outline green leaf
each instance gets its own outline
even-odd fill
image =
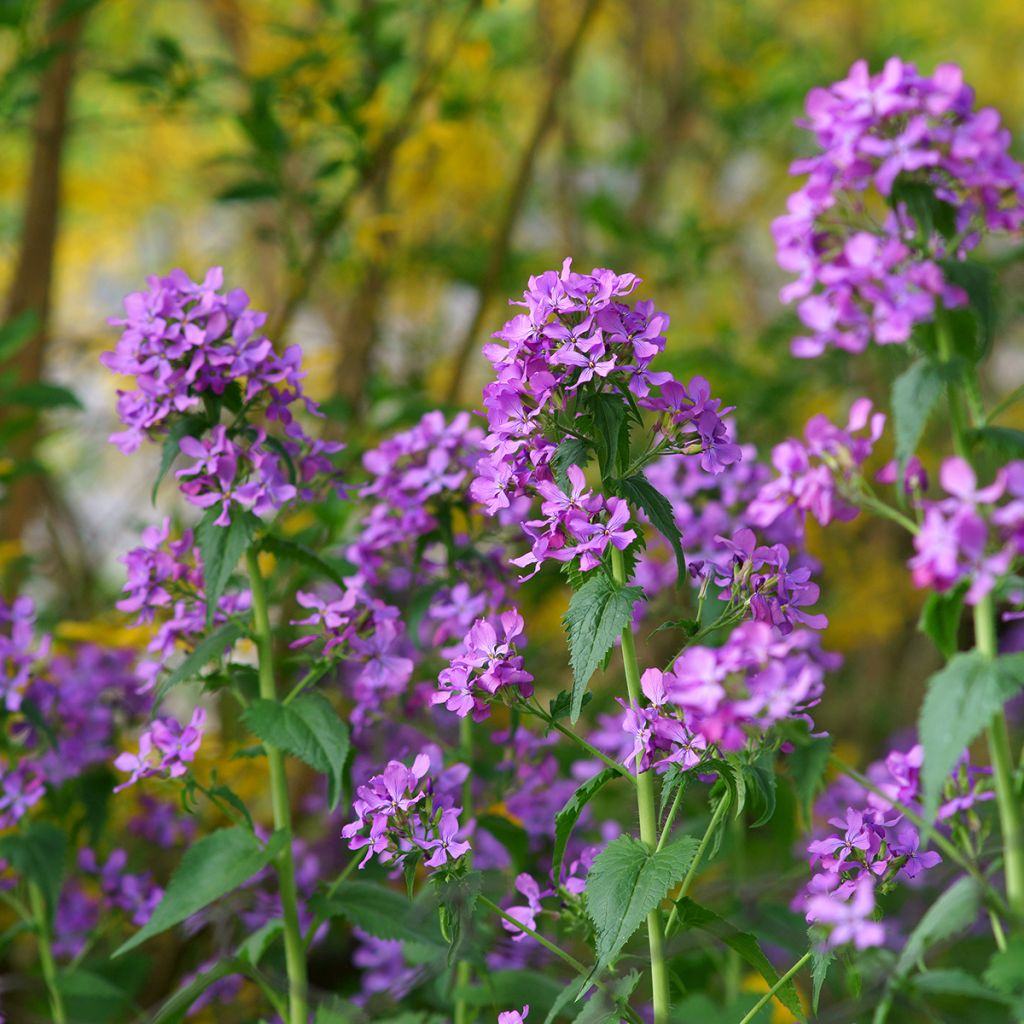
[[[347,564],[340,570],[326,561],[305,545],[267,533],[260,541],[260,550],[269,552],[277,558],[299,564],[345,589],[344,576],[347,570],[355,570]]]
[[[330,897],[318,895],[313,897],[313,906],[324,918],[341,917],[379,939],[404,941],[443,947],[444,941],[439,930],[435,909],[429,902],[413,903],[392,889],[368,882],[354,881],[342,883]]]
[[[350,740],[348,728],[329,701],[320,693],[304,693],[285,705],[273,700],[260,699],[252,703],[242,714],[243,723],[258,738],[291,754],[328,778],[328,808],[333,811],[341,797],[344,767],[350,750]]]
[[[442,935],[449,941],[448,962],[449,966],[459,959],[479,959],[473,945],[474,933],[474,913],[482,882],[482,874],[476,870],[465,875],[454,877],[446,877],[438,872],[430,878],[438,901]]]
[[[121,1014],[132,1005],[133,999],[131,995],[106,977],[79,967],[69,973],[61,972],[57,975],[56,984],[63,998],[68,1019],[78,1024],[107,1024],[114,1019],[119,1019]]]
[[[939,365],[927,359],[919,359],[893,381],[891,399],[895,453],[901,472],[917,448],[927,422],[945,387],[945,374]]]
[[[551,460],[551,465],[553,476],[558,487],[567,493],[571,490],[571,485],[567,475],[567,470],[570,465],[578,465],[581,469],[586,467],[590,460],[589,449],[587,443],[577,438],[568,437],[559,444]]]
[[[740,769],[744,777],[748,800],[755,818],[750,824],[751,829],[765,824],[773,817],[776,806],[776,796],[777,780],[774,768],[774,757],[770,751],[764,751],[754,761],[740,762]]]
[[[978,885],[972,877],[966,876],[961,878],[934,901],[908,938],[894,968],[893,978],[904,977],[932,945],[966,930],[975,922],[980,908],[980,894]]]
[[[973,444],[980,444],[986,447],[995,455],[1004,459],[1016,459],[1024,457],[1024,431],[1014,428],[999,426],[987,426],[970,431],[970,439]]]
[[[928,970],[913,979],[913,988],[918,992],[931,995],[950,995],[973,999],[984,999],[1002,1003],[1014,1002],[1002,992],[995,991],[976,977],[963,970],[955,968]]]
[[[1024,687],[1024,654],[1015,654],[988,660],[976,651],[957,655],[941,670],[930,678],[919,718],[919,736],[924,749],[924,761],[921,774],[923,789],[923,816],[930,821],[934,818],[942,789],[962,752],[989,724],[1005,703]]]
[[[616,481],[615,486],[618,493],[636,507],[642,509],[652,524],[668,541],[675,555],[678,571],[678,580],[681,584],[686,579],[686,563],[682,545],[682,537],[670,502],[641,473]]]
[[[947,259],[939,262],[946,279],[962,288],[968,294],[969,310],[956,310],[946,313],[956,323],[964,313],[972,321],[965,325],[970,344],[959,346],[962,352],[978,362],[988,354],[994,339],[997,318],[996,287],[996,276],[990,268],[974,260]]]
[[[587,913],[595,927],[597,960],[587,982],[605,970],[617,956],[650,911],[657,907],[675,884],[682,880],[692,861],[699,843],[694,837],[683,837],[652,853],[646,844],[626,834],[613,841],[599,854],[589,872],[587,884]]]
[[[640,972],[634,969],[615,983],[611,990],[611,999],[606,991],[598,991],[593,994],[574,1019],[574,1024],[619,1024],[624,1018],[624,1010],[629,998],[640,979]]]
[[[594,430],[599,450],[599,459],[603,475],[607,477],[615,476],[625,468],[621,464],[628,455],[628,432],[625,438],[626,444],[622,444],[627,425],[626,419],[627,407],[619,396],[604,393],[592,395],[588,403],[588,409],[594,426]]]
[[[196,529],[196,538],[203,561],[204,584],[207,598],[207,625],[211,624],[220,599],[235,568],[248,547],[251,539],[251,523],[254,517],[236,506],[232,511],[232,517],[228,526],[218,526],[215,522],[221,511],[218,505],[206,512]]]
[[[549,701],[549,717],[555,721],[565,718],[570,714],[572,706],[572,690],[562,690],[553,698]],[[587,693],[584,698],[582,707],[585,707],[593,698],[593,694]]]
[[[69,388],[43,381],[37,381],[31,383],[17,384],[3,390],[3,401],[7,404],[41,410],[63,407],[69,407],[81,410],[85,409],[77,397]]]
[[[947,661],[957,653],[959,628],[965,596],[968,586],[966,582],[945,593],[929,592],[922,609],[918,624],[918,629],[931,639],[937,649]]]
[[[678,903],[680,928],[699,928],[706,931],[735,952],[761,975],[770,987],[777,983],[779,976],[762,950],[755,935],[740,930],[709,909],[684,896]],[[790,981],[777,992],[777,996],[791,1013],[800,1020],[804,1019],[803,1009],[794,983]]]
[[[44,821],[34,821],[19,831],[10,833],[0,838],[0,859],[8,861],[15,872],[28,882],[34,883],[42,891],[51,920],[62,886],[67,839],[63,831],[51,823]]]
[[[552,860],[551,875],[556,885],[560,882],[561,867],[566,847],[574,827],[585,807],[599,790],[608,782],[620,774],[612,768],[606,768],[579,786],[557,814],[555,820],[555,840]]]
[[[166,694],[174,687],[195,677],[213,659],[222,657],[227,650],[243,635],[243,631],[236,623],[228,622],[204,638],[170,675],[158,687],[154,701],[154,712]]]
[[[256,931],[247,937],[238,947],[237,956],[242,960],[254,966],[258,966],[260,962],[279,935],[283,933],[284,923],[282,918],[273,918],[265,923]]]
[[[576,1001],[584,991],[586,983],[582,977],[576,977],[571,980],[562,990],[552,1004],[543,1024],[553,1024],[566,1008]]]
[[[930,185],[901,173],[894,182],[889,199],[889,205],[894,209],[900,204],[905,204],[909,213],[916,223],[922,243],[926,243],[935,232],[950,240],[956,234],[956,210],[952,205],[940,199]]]
[[[0,328],[0,362],[5,362],[18,353],[32,337],[35,332],[39,322],[39,317],[35,310],[30,309],[7,321]]]
[[[273,181],[265,179],[252,179],[240,181],[223,189],[216,195],[216,199],[222,202],[250,201],[276,197],[281,190]]]
[[[563,621],[567,629],[571,664],[574,676],[572,703],[570,717],[573,724],[578,720],[589,680],[623,630],[631,621],[633,604],[644,597],[640,587],[620,585],[595,569],[592,577],[573,595]]]
[[[832,737],[825,736],[808,736],[807,741],[795,746],[785,759],[793,782],[795,792],[806,822],[811,822],[813,801],[823,787],[824,777],[833,745]]]
[[[202,837],[188,848],[172,876],[162,899],[147,923],[133,936],[119,947],[113,955],[120,956],[154,936],[172,927],[237,888],[266,866],[289,839],[284,832],[276,832],[267,844],[262,844],[245,828],[236,826],[219,830]]]
[[[1024,936],[1017,935],[1009,937],[1006,949],[994,953],[983,976],[986,983],[992,988],[1007,995],[1020,996],[1024,995]]]
[[[828,974],[831,965],[835,958],[833,950],[817,948],[818,944],[814,944],[812,951],[812,965],[811,969],[812,979],[812,1009],[814,1014],[818,1013],[821,991]]]
[[[477,817],[477,824],[486,831],[504,847],[510,856],[516,871],[523,871],[527,869],[529,856],[529,836],[521,826],[500,815],[484,814]]]

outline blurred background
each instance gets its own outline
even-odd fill
[[[840,78],[859,56],[876,69],[894,53],[930,72],[939,62],[959,62],[983,105],[995,105],[1018,138],[1024,135],[1024,5],[1007,0],[937,5],[905,0],[732,0],[335,0],[0,0],[0,313],[6,321],[0,394],[1,569],[8,590],[27,587],[41,598],[58,636],[114,636],[122,624],[110,609],[123,580],[119,557],[155,515],[148,498],[157,452],[128,459],[104,441],[114,427],[115,381],[97,359],[113,342],[122,296],[178,265],[197,278],[212,264],[270,314],[269,337],[304,347],[311,394],[327,404],[333,430],[354,452],[433,407],[475,408],[487,366],[478,351],[528,277],[573,256],[580,270],[602,265],[644,277],[640,293],[672,316],[667,362],[680,378],[702,372],[735,413],[736,433],[765,452],[820,410],[843,420],[851,399],[865,393],[883,404],[900,352],[799,362],[788,355],[795,319],[777,301],[780,283],[769,228],[793,187],[786,168],[809,144],[796,124],[808,89]],[[830,626],[826,644],[847,656],[818,717],[862,764],[913,718],[935,656],[914,628],[920,604],[904,568],[908,544],[886,524],[859,520],[814,537]],[[1004,266],[999,353],[989,363],[990,383],[1009,390],[1024,378],[1014,252],[987,255]],[[557,635],[559,609],[537,628]]]

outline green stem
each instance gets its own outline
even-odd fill
[[[670,834],[673,823],[679,809],[684,791],[684,787],[681,783],[678,788],[674,799],[662,828],[660,837],[658,841],[656,852],[662,848]]]
[[[669,1012],[669,986],[663,946],[662,920],[659,908],[655,907],[647,916],[647,924],[651,965],[653,1013],[654,1024],[667,1024]],[[637,799],[641,840],[652,851],[658,847],[658,833],[653,780],[653,773],[649,770],[636,775]],[[628,695],[632,704],[639,706],[642,698],[639,668],[631,623],[623,628],[621,640],[622,657]],[[611,563],[614,580],[622,586],[626,583],[625,565],[621,551],[611,547]]]
[[[48,915],[44,897],[39,885],[31,881],[28,888],[30,906],[36,929],[40,963],[49,998],[53,1024],[68,1024],[62,995],[57,982],[57,970],[52,949]]]
[[[180,1015],[194,1003],[196,999],[213,984],[225,977],[237,974],[243,975],[260,987],[277,1013],[284,1019],[286,1010],[282,1002],[255,968],[236,958],[229,957],[198,976],[188,985],[172,995],[161,1007],[153,1017],[151,1024],[161,1024],[180,1019]]]
[[[546,938],[538,932],[521,922],[485,896],[479,894],[477,898],[478,902],[515,926],[519,930],[536,941],[544,948],[560,959],[575,971],[582,977],[586,978],[590,976],[591,970],[567,952]],[[624,1008],[631,1021],[640,1022],[640,1018],[629,1007]],[[594,984],[603,991],[607,991],[606,985],[595,979]]]
[[[768,1004],[778,991],[792,979],[812,958],[812,953],[807,951],[785,974],[781,976],[742,1019],[738,1024],[750,1024],[764,1006]]]
[[[303,938],[299,922],[288,788],[283,754],[280,749],[268,743],[264,743],[269,769],[274,830],[286,832],[287,840],[275,861],[282,909],[286,970],[289,986],[287,1024],[308,1024],[308,985]],[[254,631],[259,663],[259,691],[261,699],[276,701],[277,697],[274,675],[272,639],[265,586],[255,550],[250,547],[246,557],[252,595]]]
[[[1024,824],[1016,791],[1013,761],[1005,713],[1001,711],[994,716],[987,732],[987,738],[996,790],[996,799],[1002,836],[1007,897],[1011,912],[1018,924],[1024,921]],[[975,640],[977,652],[990,661],[997,656],[995,613],[991,595],[987,595],[974,608]]]
[[[464,821],[472,816],[472,779],[473,743],[472,720],[468,715],[460,719],[459,727],[460,749],[460,758],[470,770],[464,781],[462,798]],[[461,960],[456,967],[456,985],[457,991],[464,993],[469,986],[472,979],[471,963],[467,960]],[[454,1010],[454,1024],[469,1024],[472,1011],[464,996],[459,995]],[[467,855],[467,863],[471,864],[471,851]]]
[[[669,917],[665,934],[671,937],[678,919],[678,902],[688,894],[712,839],[731,802],[731,797],[727,791],[722,797],[714,811],[682,884],[676,896],[676,903]]]
[[[571,739],[593,756],[599,759],[609,768],[615,771],[636,785],[636,779],[632,772],[622,764],[609,757],[592,745],[587,741],[555,719],[547,717],[548,724],[565,736]]]

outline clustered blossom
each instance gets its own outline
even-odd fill
[[[184,775],[195,758],[201,745],[206,718],[206,711],[198,706],[185,726],[172,717],[156,718],[149,727],[139,735],[137,753],[124,751],[113,762],[118,771],[130,774],[128,780],[115,787],[116,793],[147,777],[158,775],[174,779]]]
[[[485,537],[472,536],[479,515],[467,495],[467,484],[482,453],[483,429],[472,425],[468,413],[459,413],[448,422],[440,411],[431,411],[410,429],[395,433],[365,454],[362,461],[370,480],[358,492],[369,507],[360,524],[358,537],[345,550],[346,557],[356,566],[368,590],[388,599],[406,594],[412,586],[431,589],[429,602],[419,623],[418,640],[425,646],[439,646],[460,639],[478,617],[494,614],[506,598],[508,580],[501,538],[491,528]]]
[[[139,663],[140,692],[151,690],[159,674],[183,645],[194,645],[207,631],[206,597],[202,558],[192,530],[185,530],[177,541],[170,538],[170,520],[166,518],[159,527],[147,527],[142,534],[142,544],[121,558],[128,568],[123,598],[116,603],[119,610],[136,614],[136,624],[150,624],[160,611],[160,622],[146,649],[151,658]],[[251,593],[247,590],[231,590],[221,596],[212,623],[219,627],[232,616],[248,611],[251,605]]]
[[[798,315],[810,333],[793,341],[793,354],[813,358],[830,346],[862,353],[873,338],[878,344],[906,343],[916,325],[934,319],[937,309],[964,306],[968,297],[943,271],[943,259],[962,259],[979,244],[983,231],[1016,231],[1024,222],[1024,168],[1009,155],[1010,137],[993,108],[974,109],[974,94],[955,65],[940,65],[930,77],[894,56],[872,77],[864,60],[854,63],[847,79],[808,94],[805,127],[814,134],[820,153],[792,164],[792,174],[807,174],[807,183],[789,198],[788,212],[773,223],[779,266],[798,277],[781,292],[784,303],[798,301]],[[904,186],[921,190],[948,211],[949,224],[934,224],[919,209],[929,198],[912,201]],[[888,213],[877,216],[875,195],[888,204]]]
[[[309,613],[291,624],[311,628],[291,643],[293,649],[316,644],[322,657],[344,660],[344,672],[349,693],[355,705],[351,717],[357,729],[379,711],[384,701],[401,693],[411,678],[414,667],[399,610],[368,593],[360,576],[344,579],[345,589],[336,588],[326,598],[316,593],[297,591],[296,602]]]
[[[384,864],[403,860],[413,853],[429,854],[423,862],[429,867],[442,868],[469,852],[470,844],[460,838],[459,807],[455,806],[457,788],[469,773],[466,765],[452,766],[433,780],[428,774],[432,767],[429,753],[420,753],[409,767],[397,760],[390,761],[382,772],[357,788],[353,809],[357,819],[343,827],[342,834],[352,850],[366,849],[359,867],[363,868],[373,856]]]
[[[37,666],[44,662],[50,651],[50,640],[48,636],[37,638],[35,628],[36,613],[33,600],[25,595],[15,599],[12,603],[0,602],[0,691],[5,709],[10,712],[19,711],[26,690],[35,675]]]
[[[897,805],[920,811],[920,773],[924,750],[918,743],[905,752],[894,751],[868,768],[867,777],[880,792],[871,791],[846,777],[831,787],[819,801],[818,812],[824,811],[834,831],[811,842],[807,849],[814,874],[795,902],[795,908],[803,911],[808,923],[823,928],[825,945],[832,948],[850,943],[861,949],[884,944],[887,927],[876,918],[876,896],[887,892],[898,880],[913,881],[942,861],[938,852],[921,850],[921,835]],[[984,786],[989,771],[970,767],[965,754],[947,782],[944,798],[936,819],[943,824],[965,815],[976,802],[991,799],[994,794]]]
[[[837,667],[837,656],[821,651],[816,634],[800,629],[782,638],[767,622],[745,622],[736,628],[721,647],[687,646],[667,673],[655,668],[647,669],[641,677],[641,690],[650,703],[643,707],[624,704],[623,730],[633,738],[633,747],[625,761],[639,773],[653,768],[662,773],[674,764],[685,770],[698,766],[711,745],[725,752],[742,749],[750,735],[760,735],[782,720],[795,719],[811,722],[808,713],[822,698],[825,672]]]
[[[992,484],[979,489],[974,471],[964,458],[952,457],[942,463],[938,480],[949,497],[935,501],[921,500],[923,519],[914,538],[915,554],[908,563],[916,586],[943,592],[969,581],[965,600],[974,605],[991,592],[998,579],[1008,572],[1016,559],[1024,554],[1024,462],[1011,462],[999,470]],[[997,505],[1005,497],[1010,500]]]
[[[773,528],[787,520],[801,535],[808,514],[824,526],[834,520],[849,520],[857,515],[858,509],[845,498],[843,491],[870,456],[884,429],[886,417],[884,413],[872,411],[872,404],[868,398],[860,398],[852,404],[846,428],[841,428],[819,413],[806,423],[803,441],[791,438],[775,446],[771,455],[776,476],[763,484],[749,506],[747,514],[750,523],[762,529]]]
[[[580,556],[583,571],[595,567],[609,544],[627,544],[629,509],[618,499],[586,494],[579,478],[570,478],[568,494],[555,481],[552,463],[558,444],[581,425],[583,396],[597,396],[658,414],[653,437],[662,450],[698,456],[705,471],[715,474],[741,457],[739,448],[730,439],[719,400],[711,398],[709,384],[699,377],[685,387],[667,372],[650,369],[653,359],[665,349],[668,317],[646,300],[631,307],[623,300],[640,282],[633,274],[619,275],[602,268],[587,274],[574,273],[568,258],[561,269],[531,278],[521,304],[527,311],[511,319],[484,350],[497,376],[483,391],[489,429],[470,492],[491,516],[499,514],[524,495],[541,494],[545,519],[526,526],[533,550],[518,564],[539,566],[547,557],[563,561]]]
[[[481,618],[475,622],[450,660],[449,664],[438,676],[439,689],[432,697],[432,703],[441,704],[462,718],[472,713],[474,721],[481,721],[490,716],[490,702],[507,687],[513,687],[523,698],[532,695],[532,675],[523,668],[524,658],[516,651],[525,645],[524,621],[517,609],[511,609],[500,614],[498,630],[490,621]]]
[[[264,515],[299,497],[312,501],[325,481],[336,476],[330,457],[344,446],[310,437],[294,414],[299,406],[308,414],[320,415],[318,407],[302,390],[301,349],[292,345],[280,356],[261,332],[267,314],[248,309],[248,296],[239,289],[224,293],[222,268],[209,269],[202,283],[194,282],[181,270],[148,279],[149,290],[125,297],[126,317],[109,321],[124,329],[114,351],[103,354],[102,361],[112,371],[133,378],[136,389],[118,392],[118,414],[126,429],[109,439],[128,455],[145,440],[162,441],[179,425],[188,428],[178,435],[180,451],[194,462],[176,473],[188,501],[206,509],[219,506],[218,525],[230,524],[233,508]],[[236,416],[230,426],[208,420],[211,400],[224,401]],[[280,432],[273,437],[251,421],[258,412]],[[208,436],[191,436],[207,428]]]

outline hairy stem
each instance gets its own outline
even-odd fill
[[[664,955],[661,913],[657,906],[647,916],[647,924],[651,964],[653,1012],[654,1024],[667,1024],[669,1010],[669,990],[668,977]],[[658,847],[658,833],[653,778],[653,773],[649,770],[637,775],[637,799],[641,840],[653,851]],[[640,676],[632,625],[628,624],[623,628],[621,642],[623,663],[629,700],[639,707],[641,699]],[[619,584],[626,584],[625,566],[621,551],[612,546],[611,555],[613,576]]]
[[[49,921],[44,896],[38,884],[31,882],[28,889],[30,906],[36,929],[40,964],[44,981],[48,992],[53,1024],[67,1024],[67,1018],[62,996],[57,981],[57,970],[52,948]]]
[[[278,876],[283,922],[283,935],[289,992],[287,1024],[308,1024],[308,985],[305,957],[305,947],[299,921],[291,826],[291,816],[283,752],[272,744],[264,743],[269,769],[273,817],[275,830],[284,831],[288,839],[274,862]],[[262,699],[276,701],[272,640],[265,587],[256,551],[250,547],[246,557],[252,595],[254,631],[259,663],[259,692]]]

